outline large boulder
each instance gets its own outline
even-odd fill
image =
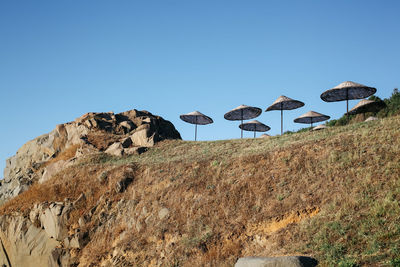
[[[130,137],[132,143],[139,145],[137,146],[149,147],[153,146],[155,142],[156,142],[155,137],[151,130],[151,128],[149,124],[144,124],[146,125],[141,125]]]
[[[31,184],[38,182],[44,182],[50,179],[57,173],[71,164],[77,158],[93,153],[105,152],[117,156],[143,153],[149,147],[160,141],[167,139],[182,139],[172,123],[146,111],[131,110],[117,114],[112,112],[98,113],[91,112],[83,115],[72,122],[58,125],[54,130],[24,144],[15,155],[6,160],[6,166],[4,170],[4,178],[0,183],[0,205],[6,200],[15,196],[28,189]]]
[[[67,230],[64,226],[66,223],[69,211],[69,207],[65,207],[63,203],[51,203],[48,208],[44,209],[44,211],[40,212],[39,219],[43,229],[44,229],[48,236],[48,237],[53,238],[59,241],[63,240],[67,235]]]
[[[49,258],[52,253],[60,243],[55,239],[48,237],[45,231],[33,225],[29,220],[25,219],[21,216],[0,216],[0,262],[1,266],[61,266],[58,264],[48,264],[51,262],[55,263],[60,262],[60,258]]]
[[[56,202],[35,204],[31,209],[28,217],[16,211],[11,215],[4,215],[0,216],[0,266],[47,266],[51,267],[70,266],[75,266],[75,259],[70,253],[72,249],[80,249],[88,243],[89,239],[88,233],[75,230],[75,232],[68,231],[68,219],[72,210],[75,205],[79,204],[83,197],[81,197],[73,202]]]
[[[115,143],[108,147],[105,151],[105,153],[116,156],[122,156],[124,153],[124,149],[121,143],[117,142],[115,142]]]
[[[239,258],[234,267],[313,267],[318,265],[318,261],[312,258],[303,256],[285,256],[281,257],[251,257]]]

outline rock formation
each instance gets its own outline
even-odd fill
[[[280,257],[251,257],[239,258],[234,267],[314,267],[318,265],[318,261],[312,258],[304,256],[284,256]]]
[[[6,215],[0,216],[0,266],[71,266],[74,259],[70,252],[74,249],[79,249],[88,242],[88,234],[72,230],[70,232],[66,226],[69,214],[73,208],[74,203],[68,202],[64,203],[60,202],[48,203],[36,204],[29,214],[29,218],[25,218],[20,214]]]
[[[88,113],[72,122],[58,125],[54,130],[24,144],[12,158],[7,159],[4,171],[4,178],[0,183],[0,204],[6,200],[15,196],[28,189],[30,185],[36,182],[43,182],[62,169],[70,165],[80,156],[92,153],[105,152],[109,154],[119,156],[127,154],[141,154],[149,147],[160,141],[167,139],[181,139],[180,134],[169,121],[145,111],[131,110],[117,114],[111,112],[105,113]]]
[[[72,122],[58,125],[53,131],[28,142],[21,147],[13,157],[7,159],[4,175],[4,180],[0,181],[0,204],[5,201],[25,191],[34,183],[42,183],[52,178],[54,174],[75,163],[78,158],[90,154],[102,152],[117,156],[133,154],[141,154],[156,143],[166,139],[181,139],[180,134],[171,123],[146,111],[131,110],[117,114],[111,113],[88,113]],[[0,266],[76,266],[76,252],[83,248],[90,239],[90,232],[81,230],[90,216],[99,226],[110,213],[100,209],[92,216],[98,220],[93,219],[91,214],[81,217],[76,225],[67,225],[72,212],[78,206],[85,202],[85,195],[81,194],[75,201],[51,202],[36,203],[27,213],[20,212],[0,216]],[[115,184],[115,193],[122,193],[132,181],[131,176],[122,176]],[[105,173],[99,177],[100,182],[107,178]],[[108,207],[104,202],[103,206]]]
[[[69,255],[59,252],[66,252],[59,249],[60,241],[67,233],[62,223],[66,220],[66,215],[69,211],[69,207],[65,207],[62,203],[52,203],[49,205],[36,205],[30,214],[30,219],[27,219],[22,216],[5,216],[0,217],[0,262],[1,266],[68,266]]]

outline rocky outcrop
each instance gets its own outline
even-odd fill
[[[239,258],[234,267],[314,267],[318,265],[318,261],[312,258],[303,256],[285,256],[281,257],[251,257]]]
[[[57,249],[60,245],[60,241],[50,236],[47,230],[54,231],[49,224],[41,226],[45,229],[35,225],[31,221],[21,216],[2,216],[0,219],[0,264],[7,266],[60,266],[62,261],[66,266],[69,259],[67,253],[57,253]],[[43,219],[44,221],[49,220],[49,217]]]
[[[180,134],[169,121],[145,111],[131,110],[117,114],[111,112],[103,113],[88,113],[71,122],[59,125],[52,131],[26,143],[11,158],[7,159],[4,171],[4,178],[0,183],[0,204],[6,200],[19,194],[28,189],[31,184],[37,182],[44,182],[50,179],[56,173],[74,163],[77,158],[93,153],[105,152],[115,156],[143,153],[149,147],[160,141],[167,139],[181,139]]]
[[[49,256],[54,248],[55,249],[58,244],[56,240],[52,239],[47,236],[46,232],[34,226],[30,221],[25,219],[21,216],[9,216],[5,217],[3,216],[0,220],[0,240],[1,238],[0,250],[3,255],[0,255],[0,263],[9,266],[48,266],[49,260],[48,254]]]
[[[81,232],[78,225],[74,229],[69,229],[67,221],[75,203],[81,202],[81,197],[74,202],[69,202],[65,203],[59,202],[36,204],[30,211],[29,216],[25,217],[20,214],[4,215],[0,217],[0,266],[71,266],[76,260],[73,255],[74,249],[80,249],[88,243],[89,237],[87,232]]]
[[[38,224],[38,221],[42,227],[50,238],[57,239],[55,240],[62,241],[67,235],[67,230],[64,226],[67,220],[67,216],[70,210],[70,206],[65,206],[63,203],[59,202],[50,204],[48,208],[43,208],[43,206],[36,207],[30,211],[30,218],[31,222]]]

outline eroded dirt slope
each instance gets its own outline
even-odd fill
[[[317,258],[322,266],[335,265],[395,265],[400,259],[398,243],[400,236],[399,202],[400,198],[400,117],[395,117],[369,123],[360,123],[319,132],[303,133],[265,139],[204,142],[164,141],[140,155],[116,157],[101,153],[87,157],[57,174],[47,182],[33,187],[1,207],[1,214],[22,214],[28,221],[35,204],[59,202],[71,208],[62,226],[68,230],[58,242],[63,256],[68,255],[68,263],[83,266],[232,266],[238,258],[243,256],[308,255]],[[76,239],[79,245],[72,246],[70,241]]]

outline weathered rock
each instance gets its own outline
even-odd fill
[[[122,144],[118,142],[117,142],[113,144],[105,151],[105,153],[116,156],[122,156],[124,151]]]
[[[111,152],[118,155],[133,153],[141,154],[150,146],[161,140],[181,138],[179,134],[171,123],[148,112],[133,110],[119,114],[107,113],[88,113],[72,122],[59,125],[51,132],[28,142],[18,150],[16,155],[8,159],[4,174],[5,179],[0,182],[0,203],[28,189],[31,184],[38,182],[44,182],[52,178],[58,172],[66,168],[78,158],[92,153]],[[112,208],[112,203],[107,198],[100,204],[96,204],[88,213],[81,216],[77,222],[67,227],[67,223],[72,207],[79,208],[86,204],[86,196],[82,194],[71,204],[70,198],[62,202],[34,204],[27,218],[17,215],[6,217],[0,217],[0,266],[70,266],[72,257],[73,264],[77,264],[78,251],[84,247],[89,240],[89,232],[81,233],[91,219],[106,229],[115,223],[118,209]],[[124,192],[133,180],[133,169],[126,169],[126,173],[115,184],[114,191],[119,192]],[[99,175],[99,182],[106,182],[108,174]],[[131,227],[142,228],[141,224],[134,220]],[[134,143],[131,136],[136,134],[137,140],[138,144]],[[141,220],[149,222],[150,215]],[[163,210],[159,216],[167,216]],[[143,142],[147,147],[139,147]],[[125,204],[121,201],[120,206]]]
[[[44,170],[42,177],[39,179],[39,183],[42,183],[50,179],[51,179],[51,177],[60,171],[64,168],[68,166],[70,162],[64,160],[60,160],[60,161],[55,162],[48,165]]]
[[[158,216],[160,220],[162,220],[168,217],[169,215],[169,210],[167,208],[163,208],[158,212]]]
[[[117,114],[111,112],[101,113],[87,113],[72,122],[57,125],[55,129],[49,133],[38,137],[24,144],[15,155],[6,160],[6,166],[4,170],[4,179],[0,184],[0,203],[25,191],[34,183],[38,181],[43,182],[51,178],[54,174],[67,167],[70,159],[104,151],[113,155],[132,154],[139,154],[145,152],[143,148],[130,148],[134,147],[149,147],[162,140],[169,139],[181,139],[180,134],[171,123],[146,111],[132,110]],[[50,165],[48,160],[52,160]]]
[[[123,121],[119,124],[122,128],[123,126],[123,128],[126,133],[131,131],[132,130],[136,128],[136,126],[130,121]]]
[[[85,233],[79,232],[75,234],[74,234],[70,240],[69,241],[69,247],[72,248],[76,248],[80,249],[84,247],[88,242],[89,241],[88,234],[89,233]]]
[[[144,221],[146,225],[149,225],[153,223],[155,218],[154,217],[151,213]]]
[[[318,261],[312,258],[303,256],[285,256],[281,257],[251,257],[239,258],[234,267],[313,267],[318,265]]]
[[[122,139],[122,144],[121,142],[123,148],[127,148],[131,146],[132,144],[132,139],[129,137],[125,138],[123,141]]]
[[[75,154],[75,158],[79,158],[84,156],[96,153],[98,153],[98,149],[93,146],[90,144],[83,144],[82,146],[78,148]]]
[[[146,124],[147,125],[141,125],[130,137],[133,143],[138,146],[149,147],[153,146],[155,142],[155,136],[153,135],[152,134],[150,130],[150,125]]]
[[[33,208],[31,210],[29,216],[29,218],[32,224],[38,227],[42,226],[41,225],[39,216],[42,211],[42,207],[40,205],[36,204],[35,204]]]
[[[59,241],[63,240],[67,235],[67,230],[64,226],[66,221],[65,215],[68,211],[68,209],[64,209],[64,205],[60,203],[52,203],[48,208],[43,211],[39,218],[42,226],[49,237],[55,239]]]
[[[0,192],[3,196],[1,198],[6,199],[15,196],[27,189],[33,181],[38,180],[41,176],[41,172],[38,172],[38,168],[45,162],[49,160],[61,150],[59,146],[67,140],[66,135],[68,134],[64,127],[57,126],[57,128],[48,134],[43,135],[25,144],[18,150],[16,155],[10,158],[6,162],[6,166],[4,173],[5,181],[9,181],[9,183],[5,184],[0,187]],[[18,185],[12,184],[12,182],[17,180],[20,182]],[[14,189],[20,185],[21,190],[16,190]]]
[[[148,148],[146,147],[130,147],[132,148],[128,148],[124,149],[124,154],[129,155],[139,155],[147,151]]]
[[[135,225],[135,228],[137,232],[140,232],[142,228],[142,225],[138,220]]]
[[[81,248],[81,246],[79,242],[79,237],[76,233],[69,242],[69,247],[74,248]]]
[[[125,191],[128,186],[133,180],[133,178],[128,176],[123,177],[123,178],[116,182],[115,187],[115,192],[117,193],[121,193]]]
[[[48,259],[48,267],[54,267],[67,266],[71,266],[70,261],[70,257],[69,251],[60,248],[56,248],[52,250],[50,255]]]
[[[57,240],[49,238],[46,233],[46,232],[41,229],[34,226],[30,221],[25,219],[21,216],[2,216],[0,219],[0,263],[6,266],[61,266],[56,262],[61,262],[61,258],[55,258],[51,261],[52,253],[60,243]],[[64,261],[69,261],[65,256]],[[53,261],[53,265],[48,264]]]
[[[10,260],[5,248],[4,247],[2,242],[0,239],[0,266],[5,267],[11,267],[11,265]]]
[[[378,118],[373,116],[368,117],[365,121],[365,122],[374,121],[378,120]]]
[[[98,219],[100,223],[104,223],[107,219],[107,214],[106,210],[102,209],[99,213],[98,215]]]
[[[87,217],[83,216],[79,218],[78,221],[79,227],[81,227],[81,228],[85,226],[87,222],[86,218]]]

